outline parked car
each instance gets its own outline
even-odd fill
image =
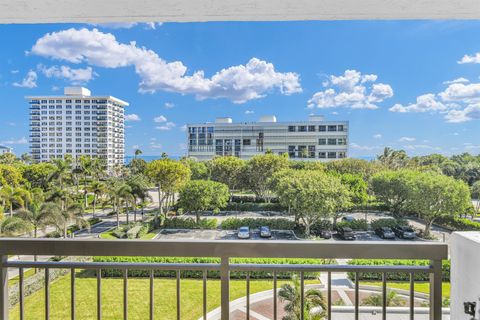
[[[337,232],[340,238],[344,240],[355,240],[356,237],[351,228],[345,227],[340,227]]]
[[[240,227],[238,231],[238,238],[241,239],[249,239],[250,237],[250,230],[248,226],[242,226],[244,227]]]
[[[267,226],[262,226],[260,229],[260,236],[263,238],[270,238],[272,235],[269,227]]]
[[[415,237],[415,233],[413,229],[411,227],[407,226],[398,226],[393,228],[393,232],[397,235],[397,237],[404,239],[414,239]]]
[[[322,230],[320,233],[320,237],[324,239],[330,239],[332,238],[332,234],[330,230]]]
[[[345,222],[350,222],[355,221],[355,218],[350,216],[344,216],[343,218],[342,216],[342,221]]]
[[[395,234],[390,227],[382,227],[376,229],[375,232],[380,238],[385,239],[395,239]]]

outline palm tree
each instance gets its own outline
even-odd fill
[[[401,299],[395,291],[391,290],[389,290],[386,298],[387,306],[403,306],[405,303],[405,301]],[[373,294],[368,297],[362,300],[362,305],[369,306],[382,306],[383,302],[382,296],[377,294]]]
[[[108,180],[107,187],[107,192],[108,200],[112,205],[113,210],[116,215],[117,221],[117,228],[121,227],[120,226],[119,217],[119,208],[122,203],[123,198],[121,196],[125,194],[129,187],[121,180],[117,178],[113,178]]]
[[[76,203],[68,206],[63,210],[58,204],[53,202],[45,203],[44,210],[50,211],[50,216],[48,220],[51,224],[55,226],[58,231],[62,233],[63,237],[66,238],[68,233],[67,230],[69,222],[74,221],[77,226],[81,228],[89,226],[87,221],[83,215],[83,207]]]
[[[13,217],[13,205],[17,205],[23,208],[25,204],[24,198],[25,196],[26,190],[22,188],[18,187],[15,188],[7,185],[0,189],[0,198],[2,202],[4,207],[8,207],[9,209],[9,215]]]
[[[131,193],[133,197],[134,220],[136,223],[137,217],[136,219],[137,213],[137,202],[138,198],[142,203],[149,197],[148,190],[148,183],[147,178],[143,175],[139,174],[137,175],[133,175],[128,178],[126,183],[131,189]]]
[[[143,153],[140,149],[136,149],[134,153],[134,157],[135,159],[140,155]]]
[[[301,310],[301,286],[299,276],[293,273],[292,278],[293,286],[290,284],[284,284],[279,291],[279,297],[282,302],[286,302],[284,308],[286,315],[281,319],[286,320],[300,320],[303,312],[304,320],[319,320],[325,318],[326,305],[325,300],[321,292],[315,289],[309,289],[304,292],[304,310]]]
[[[123,185],[119,190],[119,194],[121,201],[124,205],[124,208],[126,216],[126,222],[128,225],[129,221],[129,212],[130,204],[135,201],[134,200],[135,198],[132,192],[132,188],[127,184],[123,184]]]
[[[71,177],[72,163],[70,158],[66,158],[64,159],[53,159],[52,162],[56,167],[55,171],[51,174],[48,180],[51,181],[56,181],[58,182],[61,189],[63,189],[65,186],[66,181]]]
[[[16,216],[23,220],[30,225],[33,232],[34,238],[37,238],[39,229],[48,226],[53,217],[53,212],[48,209],[50,209],[46,203],[45,203],[40,206],[34,203],[29,206],[29,209],[23,209],[18,211]]]
[[[14,216],[10,216],[1,221],[0,226],[0,234],[6,235],[9,236],[16,236],[30,231],[31,225],[22,219],[18,217]]]
[[[105,193],[106,189],[106,188],[105,184],[99,181],[92,181],[88,187],[87,190],[92,193],[93,193],[94,196],[93,201],[93,211],[92,215],[93,219],[95,217],[97,200]]]

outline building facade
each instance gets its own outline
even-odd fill
[[[6,146],[0,145],[0,155],[8,153],[12,153],[12,148]]]
[[[287,153],[291,159],[326,161],[348,157],[348,121],[327,121],[321,116],[310,116],[308,121],[282,122],[277,122],[275,116],[264,116],[257,122],[234,123],[231,118],[217,118],[214,123],[193,124],[187,125],[188,138],[187,142],[188,148],[188,156],[197,158],[199,160],[209,160],[216,156],[234,156],[247,160],[258,154],[264,154],[267,150],[277,154]]]
[[[92,96],[88,89],[80,87],[65,87],[64,95],[54,96],[32,96],[26,97],[30,106],[30,149],[31,155],[36,162],[43,162],[58,158],[62,158],[66,155],[70,155],[74,158],[84,155],[86,156],[102,158],[109,167],[124,163],[124,108],[130,104],[111,96]]]

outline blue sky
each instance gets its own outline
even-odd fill
[[[313,113],[325,115],[327,119],[350,120],[350,148],[352,156],[363,157],[380,153],[384,146],[404,149],[411,155],[433,153],[454,154],[468,151],[477,155],[480,151],[480,60],[479,21],[337,21],[333,22],[236,22],[90,25],[70,24],[0,25],[0,35],[3,44],[0,53],[0,94],[3,112],[0,118],[0,143],[12,146],[17,155],[28,151],[28,106],[23,96],[61,94],[64,86],[82,85],[99,95],[110,94],[131,103],[126,112],[129,120],[126,124],[126,154],[131,155],[135,147],[142,149],[145,155],[158,155],[165,151],[171,155],[183,155],[185,139],[184,124],[211,121],[220,116],[230,116],[236,121],[256,121],[261,115],[276,114],[278,121],[303,120]]]

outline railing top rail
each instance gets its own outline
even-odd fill
[[[207,241],[197,240],[163,241],[84,239],[59,239],[1,238],[0,243],[0,255],[48,255],[81,256],[160,256],[193,257],[220,257],[281,258],[324,258],[353,259],[357,258],[370,259],[413,259],[442,260],[448,258],[448,245],[443,243],[427,242],[412,242],[398,241],[394,242],[362,241],[349,242],[337,241],[258,241],[250,240],[246,241],[230,240]]]

